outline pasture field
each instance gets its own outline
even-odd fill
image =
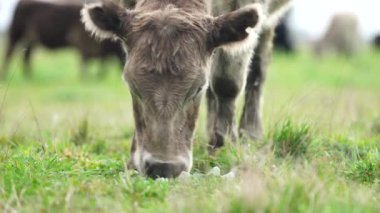
[[[313,212],[380,212],[380,52],[369,50],[354,59],[334,57],[315,59],[306,50],[292,56],[279,53],[274,55],[265,87],[265,102],[263,106],[263,115],[266,133],[263,140],[254,142],[243,140],[236,144],[229,144],[212,156],[207,155],[205,107],[202,108],[195,137],[194,154],[194,165],[191,177],[174,180],[149,180],[123,168],[129,156],[130,143],[134,128],[131,101],[127,86],[121,80],[120,68],[115,62],[107,65],[109,70],[106,80],[100,81],[96,78],[97,64],[91,64],[92,78],[85,82],[79,80],[79,59],[75,58],[76,53],[67,50],[53,53],[39,50],[33,59],[34,79],[29,82],[22,79],[19,56],[11,65],[8,81],[0,83],[0,212]],[[236,178],[225,178],[207,173],[215,166],[220,167],[222,175],[228,173],[231,169],[237,172]]]

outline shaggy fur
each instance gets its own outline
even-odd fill
[[[291,0],[228,0],[224,1],[214,1],[213,5],[213,14],[218,15],[254,3],[262,5],[264,17],[260,25],[255,30],[259,37],[257,41],[257,45],[244,49],[236,54],[236,52],[225,48],[217,50],[213,61],[211,73],[210,88],[207,94],[208,106],[208,129],[210,148],[211,152],[224,145],[226,138],[230,138],[233,142],[237,139],[238,135],[256,140],[261,138],[263,134],[263,130],[261,118],[262,90],[266,74],[265,74],[270,60],[274,30],[280,18],[284,15],[291,5]],[[235,106],[237,98],[244,91],[245,102],[239,126],[235,122]]]

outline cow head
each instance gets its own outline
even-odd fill
[[[249,40],[255,36],[255,28],[259,22],[261,8],[257,5],[251,5],[215,18],[207,15],[205,3],[200,0],[185,0],[182,6],[177,3],[169,4],[168,1],[151,0],[138,2],[134,10],[129,10],[110,2],[86,5],[82,11],[82,18],[87,30],[100,39],[121,39],[128,53],[128,58],[123,75],[129,86],[132,97],[135,123],[135,130],[129,167],[136,169],[141,173],[154,178],[159,177],[176,177],[183,171],[189,171],[192,166],[192,140],[201,99],[202,95],[207,88],[210,62],[214,49],[221,47],[228,49],[237,49],[246,48],[248,44],[253,44]]]

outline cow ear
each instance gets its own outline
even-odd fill
[[[85,26],[85,29],[98,39],[102,40],[107,39],[112,39],[123,38],[127,32],[130,20],[130,12],[121,6],[114,3],[110,1],[106,1],[101,3],[87,4],[84,7],[81,12],[82,20]]]
[[[252,4],[242,8],[215,18],[214,20],[212,29],[210,37],[210,47],[212,48],[221,47],[228,51],[236,51],[243,50],[256,45],[261,27],[261,21],[263,18],[263,14],[261,6],[258,4]]]

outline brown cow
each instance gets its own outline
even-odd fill
[[[74,47],[80,52],[82,59],[82,77],[86,77],[86,65],[89,59],[94,58],[99,58],[103,60],[108,57],[115,56],[119,59],[122,65],[125,61],[125,54],[120,43],[114,41],[106,40],[99,42],[92,38],[89,33],[85,31],[84,26],[80,20],[80,11],[83,4],[73,4],[53,3],[44,1],[26,0],[21,0],[17,6],[8,36],[8,45],[2,70],[0,77],[5,78],[9,62],[16,46],[20,43],[25,47],[24,58],[24,73],[26,77],[31,77],[31,72],[30,61],[33,49],[38,44],[50,49],[57,49],[67,47]],[[104,71],[98,74],[104,74]]]
[[[259,1],[258,4],[247,4],[239,9],[239,4],[232,8],[230,4],[223,6],[221,0],[214,4],[223,7],[225,11],[213,11],[219,16],[215,17],[209,15],[211,2],[204,0],[138,0],[134,10],[129,10],[108,1],[103,3],[86,5],[82,12],[82,17],[87,29],[98,38],[110,38],[122,40],[128,52],[128,59],[124,72],[125,78],[129,85],[132,98],[136,130],[134,136],[131,151],[131,157],[128,167],[137,170],[141,173],[153,178],[160,177],[177,177],[181,172],[190,170],[192,166],[192,144],[194,130],[202,95],[207,89],[210,81],[211,85],[209,92],[214,95],[214,102],[218,109],[211,111],[219,126],[222,120],[228,124],[234,110],[218,107],[222,105],[228,107],[233,103],[243,84],[246,79],[248,67],[254,48],[258,42],[258,34],[262,34],[257,48],[259,55],[253,66],[260,68],[254,74],[265,70],[271,33],[277,20],[278,12],[289,1],[267,0]],[[253,87],[252,91],[254,100],[259,97],[262,79],[256,80],[251,76],[248,80],[252,85],[248,88]],[[258,110],[256,103],[249,100],[247,110]],[[225,57],[222,59],[216,58],[210,70],[213,52],[218,57]],[[248,117],[246,125],[251,125],[252,120]],[[217,137],[225,137],[224,131]]]

